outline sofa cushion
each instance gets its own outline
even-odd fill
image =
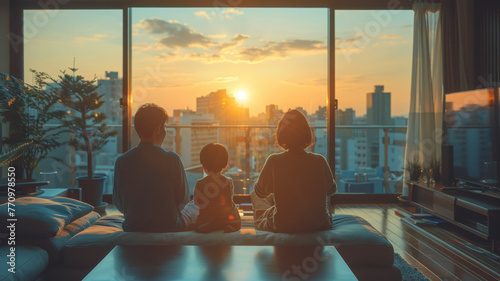
[[[2,269],[0,272],[0,280],[35,280],[42,275],[48,264],[48,255],[46,251],[40,248],[33,246],[15,246],[15,273],[9,272],[10,265],[8,263],[11,259],[7,255],[11,255],[10,246],[5,246],[0,248],[0,262],[2,265]]]
[[[265,231],[259,231],[252,228],[244,228],[237,232],[229,233],[216,232],[207,234],[203,234],[192,232],[158,233],[123,232],[121,226],[124,216],[116,215],[102,218],[91,226],[69,240],[63,249],[63,262],[66,266],[79,267],[89,267],[94,266],[116,245],[331,245],[335,246],[349,266],[359,265],[392,266],[393,262],[393,248],[387,239],[362,218],[350,215],[333,215],[333,226],[332,230],[316,232],[295,234],[273,233]]]
[[[28,237],[26,236],[18,238],[17,243],[23,245],[33,245],[39,247],[43,249],[48,253],[49,259],[49,264],[51,265],[55,264],[60,260],[62,249],[68,240],[75,235],[80,232],[89,227],[89,226],[100,218],[99,214],[95,212],[90,213],[74,221],[69,224],[62,230],[58,232],[56,236],[48,238],[32,237]]]
[[[16,236],[40,237],[45,238],[56,236],[58,232],[63,230],[69,223],[89,213],[93,210],[92,206],[74,199],[64,198],[58,198],[48,199],[33,197],[24,197],[16,199],[12,208],[17,219],[16,228]],[[9,217],[8,203],[0,205],[0,221],[6,223]],[[8,228],[2,227],[0,231],[4,231]]]
[[[93,206],[84,202],[75,199],[64,197],[54,197],[50,199],[51,201],[56,202],[62,204],[70,209],[71,215],[70,222],[72,222],[90,213],[94,210]]]

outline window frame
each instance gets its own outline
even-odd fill
[[[181,0],[172,0],[159,2],[158,0],[35,0],[10,0],[10,33],[8,37],[23,38],[23,18],[24,10],[33,10],[54,9],[54,3],[61,10],[78,10],[107,9],[122,10],[123,20],[123,96],[120,102],[122,107],[123,121],[122,147],[124,153],[130,149],[132,137],[132,113],[131,80],[132,74],[131,61],[132,57],[131,50],[131,24],[132,8],[160,7],[165,8],[183,7],[187,8],[191,7],[238,8],[329,8],[328,25],[328,54],[327,137],[327,160],[335,176],[335,111],[338,103],[335,94],[335,45],[330,38],[335,38],[335,10],[388,10],[392,7],[404,10],[412,10],[413,0],[297,0],[293,1],[273,0]],[[335,202],[392,202],[396,200],[395,194],[376,194],[338,194]],[[10,43],[10,74],[24,80],[24,56],[23,43],[16,46]],[[250,202],[248,195],[238,195],[242,198],[235,201]]]

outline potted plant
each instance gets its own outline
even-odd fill
[[[54,95],[44,90],[46,74],[33,71],[35,75],[35,85],[31,86],[18,79],[4,73],[0,73],[0,113],[4,122],[9,124],[8,136],[4,137],[2,141],[5,147],[6,151],[16,151],[21,152],[15,157],[10,159],[10,165],[16,166],[18,181],[35,181],[33,178],[33,172],[41,161],[47,158],[52,158],[59,161],[60,159],[48,156],[51,151],[61,145],[57,138],[62,131],[60,126],[56,123],[51,126],[46,124],[52,120],[56,120],[64,115],[63,111],[54,109],[58,99]]]
[[[441,166],[440,161],[434,159],[433,161],[432,159],[430,166],[431,176],[434,182],[439,184],[440,182],[441,184],[441,171],[440,173]]]
[[[99,150],[108,142],[110,137],[116,135],[116,131],[109,130],[105,122],[106,118],[106,114],[98,111],[104,104],[103,95],[97,92],[98,87],[95,83],[97,79],[95,76],[92,80],[86,80],[82,75],[75,75],[77,68],[69,68],[74,74],[70,75],[63,70],[57,79],[50,79],[56,84],[50,87],[63,105],[70,109],[60,120],[66,131],[73,134],[75,138],[71,138],[70,143],[76,150],[85,150],[87,158],[87,176],[77,178],[78,184],[82,192],[82,201],[86,202],[94,206],[101,206],[103,193],[104,183],[106,177],[101,175],[98,176],[94,175],[93,166],[93,152]]]
[[[423,172],[423,170],[422,163],[416,160],[412,162],[409,161],[407,164],[407,170],[409,173],[410,181],[418,182],[421,177]]]

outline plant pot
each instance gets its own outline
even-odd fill
[[[104,176],[94,176],[94,178],[90,179],[87,177],[77,177],[78,185],[81,189],[82,201],[87,203],[93,206],[100,206],[102,203],[104,183],[107,177]]]

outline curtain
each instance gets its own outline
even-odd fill
[[[414,32],[413,49],[411,95],[406,142],[404,183],[410,180],[408,169],[409,164],[417,162],[422,164],[424,168],[430,168],[434,164],[441,161],[442,130],[443,92],[442,38],[441,32],[440,3],[413,3],[414,17]],[[403,196],[408,196],[408,190],[406,186],[403,190]]]
[[[478,81],[475,69],[475,63],[477,59],[475,56],[475,46],[476,42],[474,33],[475,25],[474,16],[475,11],[474,0],[441,0],[441,12],[443,35],[444,61],[444,92],[446,93],[462,91],[474,89],[480,81]]]

